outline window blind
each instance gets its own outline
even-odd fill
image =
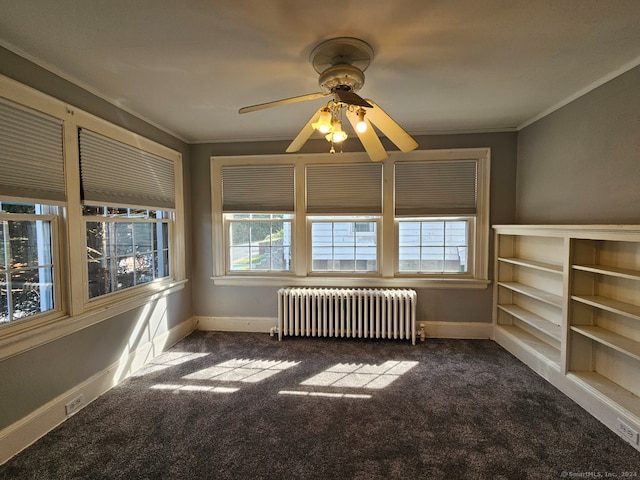
[[[284,165],[280,166],[230,166],[222,167],[222,210],[227,213],[240,212],[250,213],[255,212],[288,213],[293,213],[295,208],[294,169],[293,165]]]
[[[449,161],[402,162],[395,164],[395,214],[399,216],[445,215],[463,215],[476,214],[477,194],[477,160],[456,160]]]
[[[81,182],[84,201],[96,202],[105,205],[129,205],[156,208],[175,208],[175,179],[173,162],[120,142],[81,128],[79,133]]]
[[[382,164],[378,163],[356,164],[308,165],[306,171],[307,213],[314,214],[382,214]]]
[[[0,163],[2,167],[0,178],[0,195],[46,201],[64,201],[66,197],[64,179],[63,132],[62,121],[9,102],[0,101]]]

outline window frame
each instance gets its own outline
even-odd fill
[[[395,275],[397,277],[413,277],[436,278],[473,278],[472,269],[475,263],[475,235],[476,215],[469,215],[467,216],[437,216],[431,217],[427,216],[421,217],[395,217],[396,228],[395,229],[396,234],[397,256]],[[400,271],[400,242],[399,237],[400,223],[405,222],[457,222],[463,221],[467,223],[467,261],[468,269],[464,272],[422,272]],[[421,244],[420,248],[424,248]]]
[[[3,199],[2,201],[8,203],[38,204],[51,212],[45,213],[8,213],[0,212],[0,222],[25,221],[50,221],[51,249],[53,296],[54,308],[37,314],[9,321],[4,324],[0,323],[0,336],[5,329],[14,329],[31,328],[61,317],[67,308],[64,299],[64,290],[63,274],[65,270],[61,262],[62,258],[62,243],[60,233],[60,227],[62,212],[62,207],[24,199],[9,201]]]
[[[485,289],[489,284],[488,274],[489,264],[489,214],[490,148],[463,148],[442,150],[419,150],[406,153],[389,151],[389,158],[383,161],[383,181],[382,212],[378,233],[378,261],[379,275],[354,275],[353,271],[345,275],[338,275],[336,271],[329,274],[317,274],[311,271],[311,234],[308,217],[321,216],[321,213],[307,214],[305,188],[305,170],[308,165],[359,163],[370,161],[365,153],[343,153],[339,155],[320,154],[243,156],[210,157],[211,186],[212,244],[212,280],[215,285],[244,286],[347,286],[372,287],[452,288]],[[398,273],[398,246],[397,218],[394,209],[394,164],[407,161],[457,161],[477,161],[477,210],[474,216],[474,230],[470,243],[469,271],[465,274],[404,275]],[[224,238],[220,185],[221,170],[224,165],[295,165],[295,223],[292,234],[294,272],[290,275],[226,275],[226,250],[214,246],[223,244]],[[466,217],[470,215],[455,215],[455,218]]]
[[[68,263],[62,261],[69,258],[68,229],[69,203],[63,199],[57,200],[25,196],[4,195],[0,196],[3,202],[41,205],[48,206],[51,214],[56,217],[52,225],[52,242],[57,243],[52,246],[53,261],[57,262],[58,268],[54,270],[54,281],[58,284],[54,288],[54,305],[57,301],[57,307],[50,311],[11,322],[0,326],[0,359],[33,346],[35,342],[27,336],[27,332],[43,332],[42,344],[53,338],[46,327],[53,322],[57,324],[69,315],[69,280],[71,268]],[[45,94],[6,77],[0,75],[0,97],[5,100],[14,104],[19,108],[25,108],[60,121],[62,125],[62,135],[64,175],[64,184],[67,200],[69,197],[69,187],[68,163],[73,149],[68,149],[66,144],[69,138],[65,129],[65,124],[73,114],[68,105]]]
[[[184,288],[186,281],[186,246],[183,187],[183,170],[181,153],[89,113],[14,80],[0,75],[0,98],[23,108],[27,108],[61,121],[62,129],[64,183],[65,199],[57,200],[12,196],[8,191],[0,196],[1,201],[47,205],[57,208],[56,219],[52,226],[56,236],[53,252],[58,267],[54,274],[58,281],[57,306],[53,311],[32,316],[0,326],[0,359],[15,355],[27,349],[41,345],[144,305],[151,299],[156,299]],[[170,234],[170,259],[171,277],[159,282],[149,282],[134,289],[124,289],[98,301],[89,302],[85,294],[87,281],[86,264],[86,234],[82,212],[80,174],[79,131],[82,127],[170,161],[173,166],[175,198],[174,218]],[[136,205],[121,205],[125,207],[141,207]]]
[[[88,225],[90,223],[129,224],[143,223],[155,226],[167,223],[167,240],[168,262],[169,276],[155,278],[149,281],[137,283],[133,285],[91,297],[90,291],[89,259],[85,256],[85,273],[87,279],[85,293],[85,302],[89,305],[100,303],[106,298],[111,298],[124,292],[134,292],[143,288],[149,284],[162,284],[172,279],[172,273],[171,269],[172,261],[171,241],[173,230],[173,223],[175,216],[174,211],[167,209],[155,209],[135,207],[119,207],[121,208],[143,210],[152,210],[164,212],[162,217],[149,217],[143,218],[134,216],[104,215],[83,215],[83,220],[85,235],[85,248],[88,252],[89,247],[86,243],[87,239]],[[112,208],[113,206],[94,205],[86,202],[84,206],[103,208]],[[136,244],[132,245],[135,249]]]
[[[262,270],[258,269],[246,271],[238,270],[232,270],[230,259],[227,255],[231,247],[230,243],[231,227],[231,223],[242,223],[243,219],[231,219],[227,216],[234,213],[222,214],[224,235],[223,243],[225,263],[225,274],[233,276],[238,275],[252,276],[253,275],[287,276],[292,274],[295,270],[295,260],[293,252],[295,252],[295,235],[292,233],[295,232],[295,215],[288,213],[272,212],[274,213],[260,212],[250,213],[242,212],[242,214],[251,215],[289,215],[292,217],[279,219],[275,218],[265,219],[246,219],[247,222],[254,223],[267,221],[270,223],[283,222],[287,222],[291,224],[291,244],[289,247],[292,254],[290,260],[291,268],[288,270]]]
[[[309,277],[379,277],[381,274],[381,264],[380,259],[381,245],[381,235],[382,215],[318,215],[306,214],[307,232],[307,238],[310,239],[307,248],[307,272]],[[355,228],[355,224],[360,223],[376,223],[376,271],[357,270],[354,263],[354,270],[327,270],[325,271],[313,269],[313,252],[312,231],[314,223],[353,223]],[[352,231],[354,238],[354,248],[356,247],[355,242],[356,231]],[[336,248],[334,243],[331,248]]]
[[[74,202],[70,207],[69,229],[78,233],[80,237],[74,236],[72,240],[77,241],[77,248],[82,252],[70,258],[72,270],[82,272],[71,279],[72,300],[71,313],[89,312],[112,305],[115,299],[119,301],[137,300],[184,283],[186,278],[183,183],[181,154],[160,144],[82,111],[76,111],[69,126],[72,130],[74,155],[76,159],[73,163],[73,177],[77,179],[71,187],[77,189],[77,198],[81,198],[79,187],[81,183],[79,164],[80,157],[78,137],[80,129],[85,129],[114,141],[172,162],[174,174],[175,204],[174,208],[147,205],[113,204],[107,206],[111,207],[170,211],[169,232],[169,276],[129,288],[122,289],[90,299],[87,286],[89,282],[86,251],[86,224],[82,209],[84,205],[97,207],[104,206],[94,201]],[[69,248],[74,248],[70,243]],[[80,277],[82,282],[77,282]]]

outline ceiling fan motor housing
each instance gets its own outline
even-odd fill
[[[332,93],[336,88],[355,93],[364,85],[364,72],[367,68],[373,56],[373,50],[370,45],[360,39],[349,37],[337,37],[318,44],[311,53],[310,59],[314,68],[319,74],[319,85],[323,93],[327,94]]]
[[[324,71],[319,78],[319,86],[324,93],[331,93],[337,88],[341,88],[355,93],[361,89],[364,84],[364,74],[360,69],[352,65],[344,64],[333,66]]]

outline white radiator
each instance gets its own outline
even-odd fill
[[[280,340],[285,336],[351,337],[356,338],[410,339],[415,346],[416,331],[415,326],[417,296],[414,290],[406,289],[280,288],[278,292],[278,335]]]

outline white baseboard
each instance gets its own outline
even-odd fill
[[[416,329],[419,330],[421,324],[425,324],[426,338],[442,338],[465,339],[489,339],[492,337],[493,327],[491,323],[468,322],[462,322],[416,321]]]
[[[97,373],[85,381],[48,402],[20,420],[0,431],[0,465],[36,441],[68,418],[65,411],[65,405],[82,395],[83,399],[82,408],[106,392],[168,348],[192,332],[195,327],[195,318],[185,321],[121,358],[104,370]]]
[[[255,333],[269,333],[272,328],[277,325],[277,318],[273,317],[200,317],[195,317],[197,330],[210,331],[238,332]]]
[[[206,331],[246,332],[257,333],[269,333],[272,328],[277,325],[277,319],[270,317],[196,317],[197,324],[196,329]],[[424,324],[427,338],[446,338],[469,339],[488,339],[492,337],[493,327],[491,323],[481,323],[467,322],[463,323],[453,322],[416,321],[416,329],[419,330],[421,324]]]

